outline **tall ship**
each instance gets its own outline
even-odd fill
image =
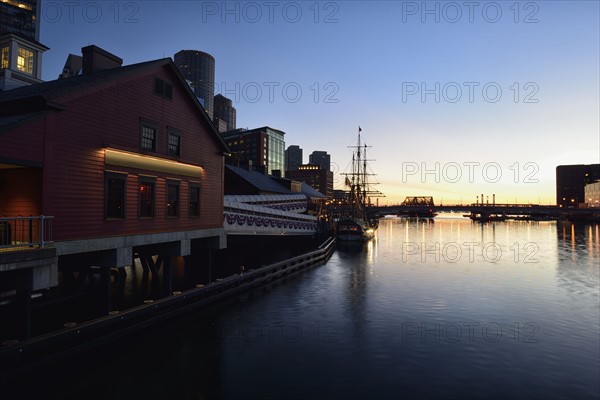
[[[362,129],[359,126],[358,133],[357,146],[351,146],[353,150],[352,160],[350,168],[350,172],[344,173],[345,177],[345,184],[349,189],[347,200],[344,210],[336,225],[336,236],[339,241],[352,241],[357,242],[369,240],[374,237],[378,224],[377,218],[369,217],[368,212],[371,197],[379,197],[383,196],[380,192],[371,188],[373,184],[369,182],[369,177],[375,175],[368,171],[367,157],[366,155],[368,146],[361,142],[361,133]]]

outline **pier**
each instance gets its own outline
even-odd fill
[[[224,278],[207,285],[201,284],[190,290],[172,292],[169,296],[159,299],[147,301],[142,305],[125,310],[113,310],[102,317],[79,323],[68,323],[63,329],[33,338],[20,341],[16,340],[4,343],[0,348],[0,382],[15,376],[20,376],[33,369],[48,365],[58,359],[81,352],[160,322],[234,295],[260,286],[285,276],[300,272],[321,264],[330,258],[335,248],[335,241],[330,237],[316,249],[304,254]]]

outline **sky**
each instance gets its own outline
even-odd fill
[[[237,128],[269,126],[284,131],[286,145],[300,145],[306,163],[313,150],[327,151],[331,156],[336,188],[343,188],[339,173],[348,170],[360,126],[378,189],[386,195],[378,204],[397,204],[407,196],[433,196],[436,204],[474,203],[481,194],[491,202],[494,193],[498,203],[555,204],[555,169],[557,165],[600,163],[600,42],[598,1],[289,1],[46,1],[42,1],[40,42],[51,48],[43,56],[43,80],[56,80],[69,53],[80,54],[82,47],[94,44],[124,59],[125,65],[172,56],[182,48],[205,51],[216,58],[215,91],[233,100],[237,113]]]

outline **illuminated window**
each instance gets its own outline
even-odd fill
[[[200,185],[190,184],[189,191],[189,217],[196,217],[200,216]]]
[[[21,72],[31,75],[33,75],[34,67],[34,55],[33,51],[27,49],[22,47],[18,47],[17,65],[17,69]]]
[[[110,219],[125,219],[125,214],[126,183],[127,175],[125,174],[111,173],[106,173],[105,178],[105,218]]]
[[[1,55],[0,62],[0,69],[8,69],[9,67],[9,47],[7,46],[3,46],[0,51]]]
[[[146,123],[142,123],[141,130],[141,148],[147,150],[156,151],[156,143],[157,131],[156,127],[150,124]]]
[[[179,182],[173,181],[168,181],[167,184],[167,200],[166,198],[167,217],[179,217]]]
[[[176,156],[180,156],[181,146],[181,137],[179,133],[177,131],[169,129],[168,138],[168,147],[167,151],[169,155]]]
[[[155,213],[155,181],[150,179],[141,179],[139,183],[139,187],[138,191],[139,195],[139,217],[144,218],[150,218],[154,217]]]

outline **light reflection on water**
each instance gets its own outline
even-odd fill
[[[94,381],[103,381],[103,371],[111,371],[112,376],[145,370],[144,375],[111,382],[111,389],[98,389],[98,397],[116,393],[133,393],[140,398],[259,398],[263,399],[404,398],[598,398],[600,394],[600,313],[599,294],[600,242],[598,225],[574,225],[569,223],[512,221],[481,224],[464,219],[447,217],[428,220],[382,219],[376,239],[359,247],[340,245],[330,260],[324,265],[253,292],[233,302],[216,306],[208,312],[188,317],[128,345],[124,351],[89,372]],[[86,386],[84,379],[71,389],[80,394]],[[148,382],[164,382],[163,387]]]

